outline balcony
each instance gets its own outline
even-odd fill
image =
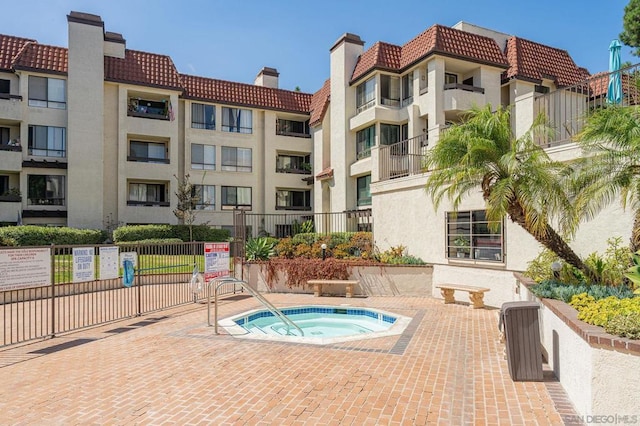
[[[276,173],[297,174],[310,175],[311,173],[311,167],[305,167],[303,164],[302,168],[284,167],[286,168],[276,168]]]
[[[445,84],[443,88],[444,90],[444,111],[466,111],[472,108],[473,105],[480,107],[484,106],[486,102],[484,88],[455,83]]]
[[[168,102],[164,100],[160,101],[138,98],[129,98],[128,105],[127,115],[133,117],[161,120],[170,120],[170,115]]]
[[[7,172],[20,172],[22,169],[22,147],[18,145],[12,145],[2,144],[0,147],[0,170]]]
[[[22,96],[3,93],[0,96],[0,116],[5,120],[20,121],[22,118]]]
[[[400,101],[398,100],[381,99],[381,104],[378,105],[373,101],[357,109],[357,114],[350,119],[349,124],[351,131],[355,131],[373,123],[374,121],[397,122],[407,121],[409,118],[407,108],[400,108]],[[362,109],[365,106],[366,108]]]
[[[425,133],[409,139],[401,141],[392,145],[384,145],[379,148],[379,180],[381,181],[413,175],[420,174],[424,172],[422,164],[423,158],[428,146],[428,135]]]
[[[532,96],[531,102],[534,116],[540,113],[544,114],[555,131],[539,136],[536,142],[542,147],[550,147],[572,142],[572,138],[582,130],[587,118],[591,112],[610,105],[607,96],[609,81],[616,73],[620,73],[621,94],[618,105],[625,106],[635,106],[640,105],[640,89],[638,85],[638,75],[640,75],[640,64],[636,64],[613,73],[599,73],[575,85],[557,90],[549,93],[540,93],[545,91],[543,87],[538,86]]]

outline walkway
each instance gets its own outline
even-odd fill
[[[214,334],[213,327],[206,327],[206,305],[199,304],[166,311],[0,351],[0,424],[107,424],[252,425],[256,424],[297,425],[382,425],[463,424],[546,425],[563,424],[563,417],[575,414],[559,384],[549,372],[544,382],[512,382],[497,331],[497,310],[472,309],[464,305],[446,305],[432,298],[369,297],[348,299],[272,293],[266,297],[278,307],[300,304],[347,304],[374,307],[415,318],[403,335],[324,346],[253,341]],[[220,302],[220,318],[258,307],[257,301],[243,295],[230,297]]]

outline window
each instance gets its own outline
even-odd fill
[[[371,149],[375,144],[375,125],[373,125],[356,133],[356,152],[358,160],[363,158],[370,157],[371,153]]]
[[[43,77],[29,76],[28,86],[29,84],[29,106],[63,109],[66,109],[66,81],[62,79],[49,78]]]
[[[0,144],[8,144],[10,139],[10,128],[4,127],[0,127]]]
[[[192,103],[191,126],[192,128],[214,130],[215,128],[215,106],[196,103]]]
[[[128,195],[127,205],[148,205],[169,206],[169,202],[167,202],[166,192],[167,184],[145,183],[129,183],[129,197]]]
[[[0,79],[0,95],[9,95],[10,93],[10,80],[6,79]]]
[[[370,191],[371,175],[368,175],[357,178],[357,206],[365,206],[365,205],[369,206],[372,204]]]
[[[65,204],[65,177],[63,176],[35,175],[28,175],[28,205],[52,205],[61,206]]]
[[[276,210],[311,210],[311,190],[276,190]]]
[[[550,92],[550,88],[545,86],[539,85],[535,85],[534,88],[535,93],[544,94],[546,94]]]
[[[252,150],[249,148],[223,147],[222,148],[222,171],[252,172]]]
[[[381,89],[380,87],[381,95],[381,104],[391,106],[400,106],[400,80],[398,77],[394,77],[387,75],[381,75]]]
[[[9,190],[9,176],[4,175],[0,175],[0,196],[5,195]]]
[[[309,124],[309,120],[305,121],[296,121],[292,120],[276,119],[276,134],[279,135],[291,136],[300,137],[310,137]]]
[[[447,73],[445,73],[445,85],[452,84],[457,84],[458,80],[458,78],[457,74]]]
[[[245,133],[249,134],[252,133],[252,111],[244,109],[226,107],[222,107],[222,131],[230,132]]]
[[[191,168],[201,170],[215,170],[215,146],[211,145],[191,144]]]
[[[486,217],[486,211],[482,210],[471,211],[447,212],[447,257],[452,258],[473,259],[485,261],[495,261],[499,262],[503,260],[502,223],[499,221],[488,221]]]
[[[413,101],[413,84],[414,74],[415,73],[411,72],[406,75],[402,77],[402,105],[405,106]]]
[[[238,187],[222,186],[221,203],[222,210],[241,209],[251,210],[252,206],[251,202],[252,194],[252,187]]]
[[[166,144],[158,142],[135,141],[131,140],[130,143],[129,155],[127,159],[128,161],[132,161],[154,163],[159,163],[168,164],[169,162]]]
[[[311,172],[310,155],[279,154],[278,153],[276,161],[276,172],[281,173],[310,174]]]
[[[197,198],[195,205],[195,210],[215,210],[215,186],[211,185],[193,185],[192,196]]]
[[[400,126],[398,125],[384,124],[380,124],[380,145],[391,145],[396,143],[400,141]]]
[[[61,127],[43,126],[29,126],[28,141],[28,150],[29,154],[34,156],[53,157],[63,158],[66,157],[66,129]]]
[[[357,113],[365,110],[369,108],[375,104],[375,78],[373,77],[356,87],[356,103]]]

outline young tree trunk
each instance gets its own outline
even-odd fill
[[[510,217],[512,221],[522,227],[540,243],[559,257],[585,274],[586,277],[592,282],[598,281],[594,273],[571,248],[561,236],[548,224],[546,224],[544,233],[541,234],[533,232],[528,226],[525,220],[525,216],[523,210],[517,201],[509,206],[508,211]]]
[[[640,208],[635,213],[633,227],[631,235],[630,244],[630,248],[632,253],[636,253],[640,248]]]

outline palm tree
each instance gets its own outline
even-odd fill
[[[474,108],[466,114],[462,123],[453,125],[440,138],[438,142],[425,156],[425,166],[430,172],[426,186],[437,210],[445,195],[456,210],[465,196],[479,188],[485,201],[488,221],[500,221],[506,216],[523,228],[544,246],[581,271],[591,280],[594,276],[591,271],[549,223],[552,217],[559,218],[561,227],[571,234],[577,226],[571,203],[559,176],[567,166],[551,160],[542,148],[535,142],[534,138],[550,130],[542,116],[538,117],[528,131],[521,138],[515,138],[511,130],[509,109],[500,107],[495,113],[488,104],[485,108]]]
[[[620,196],[624,209],[629,205],[634,211],[634,221],[630,243],[631,252],[636,252],[640,247],[640,116],[638,107],[625,107],[611,105],[596,111],[588,117],[585,126],[577,138],[585,154],[576,164],[577,173],[573,182],[576,193],[576,206],[586,218],[591,218]]]

